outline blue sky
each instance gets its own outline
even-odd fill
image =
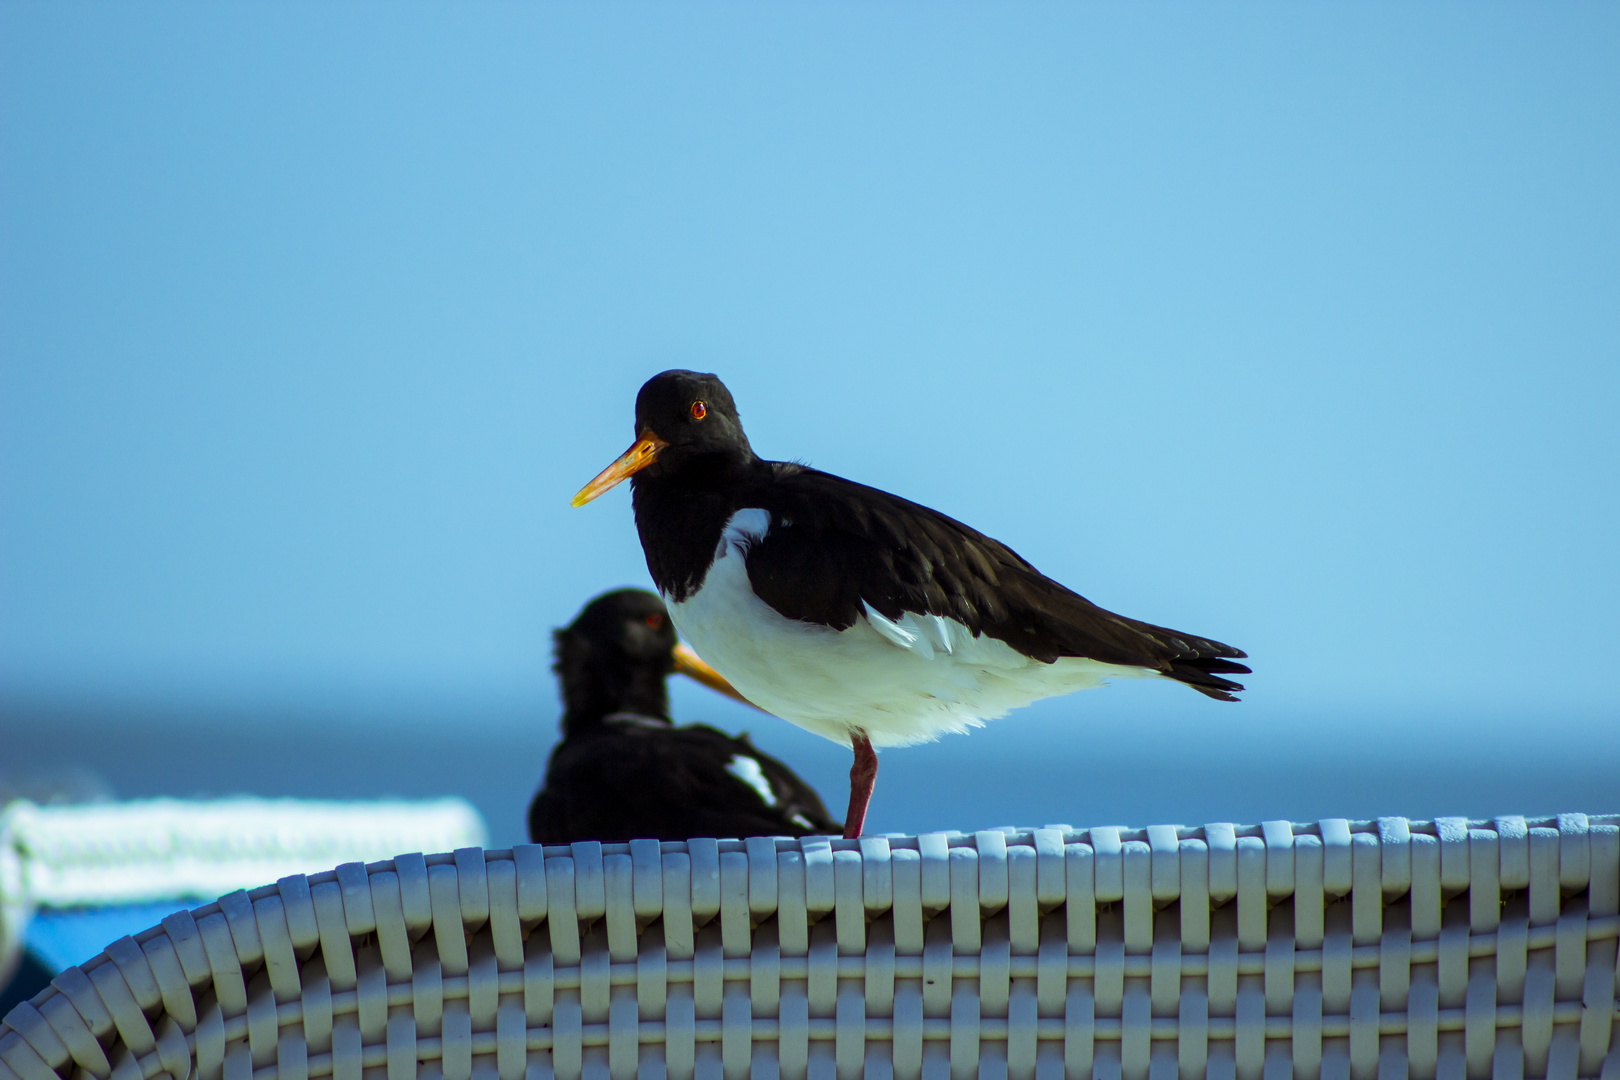
[[[967,520],[1105,607],[1241,645],[1255,658],[1248,704],[1217,714],[1226,731],[1309,733],[1342,722],[1571,730],[1615,742],[1620,460],[1620,10],[1595,4],[894,5],[8,5],[0,17],[0,675],[11,697],[391,710],[404,701],[488,702],[554,716],[547,633],[599,589],[648,581],[623,491],[573,511],[568,496],[629,442],[635,388],[666,366],[718,371],[734,391],[755,447],[894,490]],[[1211,714],[1198,696],[1131,684],[1036,711],[1045,718]]]

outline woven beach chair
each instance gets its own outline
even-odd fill
[[[1569,814],[1547,819],[1268,823],[1253,827],[1045,829],[838,839],[648,842],[397,856],[234,893],[111,946],[11,1013],[0,1028],[2,1080],[539,1080],[546,1077],[1229,1077],[1259,1080],[1288,1077],[1620,1077],[1615,1035],[1616,939],[1620,924],[1620,818]]]

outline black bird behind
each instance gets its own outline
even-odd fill
[[[634,839],[682,840],[694,837],[800,836],[838,833],[843,826],[830,817],[815,791],[778,760],[753,748],[746,735],[735,737],[705,725],[674,726],[668,716],[667,677],[679,670],[725,693],[738,694],[677,641],[663,602],[647,591],[625,588],[592,599],[569,626],[556,632],[555,665],[563,696],[562,740],[551,753],[544,785],[530,804],[528,826],[531,842],[560,844],[583,840],[622,842]]]

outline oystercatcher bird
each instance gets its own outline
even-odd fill
[[[535,843],[624,842],[634,839],[686,840],[693,837],[742,838],[761,835],[800,836],[841,831],[813,789],[780,761],[754,748],[749,741],[703,725],[674,726],[669,717],[666,678],[678,672],[739,700],[745,700],[690,649],[679,643],[661,600],[645,590],[623,588],[590,600],[571,624],[555,633],[555,667],[563,695],[562,739],[551,754],[543,786],[529,806],[528,833]]]
[[[1041,698],[1098,686],[1110,678],[1155,676],[1179,681],[1216,700],[1233,701],[1243,686],[1222,676],[1251,672],[1235,647],[1111,613],[1044,575],[1003,544],[927,506],[799,464],[762,460],[748,444],[731,393],[715,375],[672,369],[647,380],[636,398],[634,444],[573,497],[578,507],[630,477],[635,519],[649,569],[679,633],[749,700],[763,709],[854,750],[845,837],[859,836],[878,767],[873,747],[913,744],[969,728]]]

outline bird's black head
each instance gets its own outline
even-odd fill
[[[742,427],[732,395],[716,375],[670,369],[646,381],[637,395],[635,414],[636,443],[573,497],[573,505],[581,506],[633,475],[639,481],[681,476],[698,482],[721,478],[750,468],[757,460]]]
[[[568,626],[555,632],[555,670],[560,682],[564,705],[563,728],[569,734],[614,712],[629,712],[653,718],[668,719],[666,678],[675,671],[676,636],[662,601],[655,594],[639,589],[620,589],[600,595],[588,603]]]
[[[635,424],[638,437],[651,432],[668,445],[659,451],[657,465],[672,470],[688,459],[714,455],[748,460],[753,456],[732,396],[717,375],[671,369],[649,379],[638,392],[635,410]]]

